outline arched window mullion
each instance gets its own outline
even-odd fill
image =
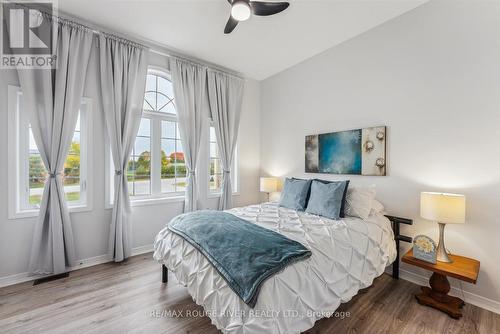
[[[174,107],[175,109],[175,105],[173,101],[174,100],[169,100],[169,102],[168,102],[161,107],[158,111],[159,112],[161,112],[161,110],[170,104],[172,104]]]
[[[152,106],[151,105],[147,100],[148,99],[144,99],[144,100],[151,108],[151,110],[154,110],[154,107]]]
[[[155,99],[155,109],[153,110],[158,111],[158,76],[155,76],[155,92],[156,90]]]

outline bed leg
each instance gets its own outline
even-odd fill
[[[167,267],[163,264],[162,265],[162,283],[167,283],[168,281],[168,271]]]
[[[395,261],[393,262],[392,269],[392,275],[393,279],[399,279],[399,246],[398,244],[397,253],[397,257]]]
[[[399,279],[400,255],[400,241],[406,242],[411,244],[413,240],[411,237],[400,234],[400,224],[412,225],[413,221],[410,219],[397,217],[395,216],[385,215],[391,221],[394,234],[395,245],[396,245],[397,256],[392,266],[392,277],[395,279]]]
[[[395,279],[399,279],[399,271],[400,251],[400,242],[399,238],[400,234],[400,227],[398,223],[394,222],[393,225],[393,230],[395,233],[395,238],[396,248],[397,254],[396,259],[393,264],[393,268],[392,277]]]

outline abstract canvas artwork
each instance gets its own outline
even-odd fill
[[[329,133],[305,136],[305,172],[312,173],[348,174],[381,176],[386,175],[386,126],[376,127]]]

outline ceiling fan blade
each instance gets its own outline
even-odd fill
[[[225,34],[228,34],[232,32],[237,25],[238,23],[237,19],[236,21],[232,16],[230,16],[226,24],[224,31]]]
[[[253,14],[255,15],[262,16],[267,16],[276,14],[283,11],[289,7],[289,3],[287,2],[270,2],[254,1],[250,1],[250,5],[252,9]]]

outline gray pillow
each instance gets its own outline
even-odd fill
[[[311,180],[305,180],[286,178],[279,204],[280,206],[292,209],[299,211],[304,211],[311,182]]]
[[[324,183],[314,180],[311,186],[311,192],[306,211],[308,213],[319,215],[335,220],[339,219],[345,189],[347,185],[347,181],[339,181],[327,183]]]
[[[343,195],[342,204],[340,210],[340,218],[345,218],[345,212],[346,200],[349,184],[350,181],[349,180],[345,180],[346,184]],[[338,181],[330,181],[319,179],[315,179],[315,180],[324,184],[334,182],[340,182]],[[308,197],[309,199],[309,196]]]

